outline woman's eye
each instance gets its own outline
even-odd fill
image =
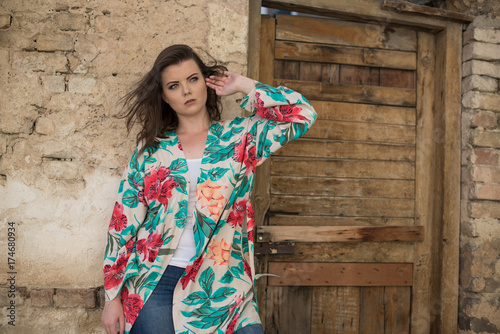
[[[177,88],[178,84],[174,84],[170,86],[167,88],[170,90]]]
[[[198,81],[198,77],[192,77],[191,80],[193,82]]]

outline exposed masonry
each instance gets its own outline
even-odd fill
[[[10,333],[7,324],[9,302],[5,259],[7,222],[16,223],[16,325],[12,333],[104,333],[100,320],[103,303],[102,286],[103,282],[102,265],[107,229],[122,172],[135,144],[135,135],[126,136],[125,121],[116,117],[122,107],[116,103],[132,85],[149,70],[157,54],[169,44],[184,43],[193,46],[205,60],[218,59],[235,72],[246,73],[248,24],[248,0],[242,0],[165,0],[116,1],[58,0],[34,1],[4,0],[0,2],[0,218],[0,248],[4,255],[0,269],[0,333]],[[236,101],[242,96],[226,98],[223,103],[227,107],[224,117],[230,118],[240,114]]]
[[[461,333],[499,333],[500,327],[500,258],[500,95],[500,23],[497,28],[473,23],[464,34],[462,100],[462,205],[460,271],[459,329]]]

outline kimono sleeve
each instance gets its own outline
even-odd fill
[[[260,83],[256,83],[256,87],[242,100],[241,107],[251,113],[252,125],[249,132],[254,138],[256,145],[256,157],[259,165],[267,159],[272,154],[287,143],[292,141],[300,137],[307,132],[316,120],[317,115],[314,109],[307,99],[299,93],[282,86],[276,88]]]
[[[125,170],[119,187],[117,200],[115,203],[107,234],[107,243],[104,258],[104,280],[105,296],[106,300],[112,300],[118,295],[126,280],[138,274],[138,269],[135,250],[136,234],[137,230],[144,220],[146,215],[148,206],[144,194],[144,153],[140,158],[138,154],[139,149],[137,147]]]

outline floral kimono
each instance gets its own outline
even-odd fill
[[[283,145],[303,135],[315,121],[316,114],[310,103],[300,94],[284,87],[274,88],[258,82],[255,88],[242,100],[241,107],[253,114],[247,117],[238,117],[230,121],[216,122],[210,125],[198,180],[194,218],[194,235],[197,254],[191,259],[174,291],[173,316],[176,333],[217,334],[231,333],[247,325],[259,323],[254,282],[254,212],[249,199],[253,187],[255,168]],[[176,249],[187,219],[188,193],[190,179],[186,160],[176,133],[172,132],[164,139],[159,139],[159,147],[147,149],[140,155],[137,147],[125,170],[109,227],[104,265],[104,283],[106,300],[112,300],[121,294],[126,322],[126,334],[130,331],[141,309],[155,288]]]

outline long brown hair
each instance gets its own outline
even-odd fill
[[[163,69],[171,65],[179,64],[187,60],[194,60],[200,69],[203,76],[205,78],[211,75],[222,75],[222,71],[227,71],[227,67],[216,64],[212,66],[205,65],[198,55],[194,52],[192,48],[186,45],[172,45],[163,50],[158,56],[151,70],[136,84],[135,88],[125,95],[121,100],[124,104],[126,109],[121,118],[126,118],[127,129],[129,133],[135,123],[139,123],[143,126],[141,130],[137,135],[137,144],[144,140],[145,142],[140,151],[141,154],[145,149],[158,147],[159,142],[156,138],[166,138],[167,132],[175,130],[178,125],[178,119],[175,112],[162,98],[162,92],[161,73]],[[216,95],[215,91],[207,86],[207,98],[206,105],[209,117],[211,121],[219,121],[221,117],[222,107],[220,101],[220,97]]]

